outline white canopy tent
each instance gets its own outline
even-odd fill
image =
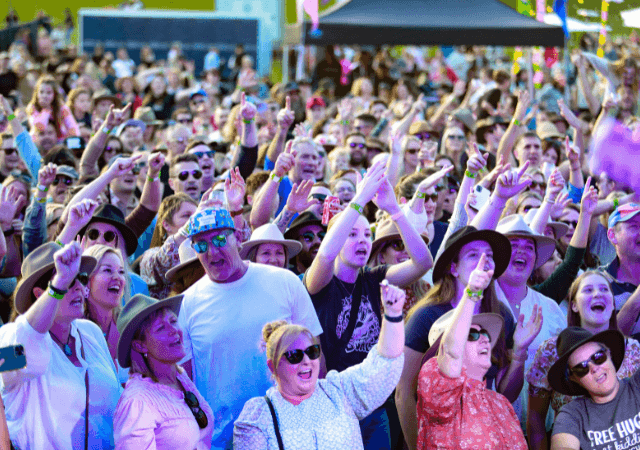
[[[636,28],[640,28],[640,8],[624,11],[620,13],[624,23],[625,27]]]
[[[600,31],[600,24],[596,23],[584,22],[568,17],[567,20],[567,26],[570,33],[575,32],[596,32]],[[544,18],[544,22],[549,25],[556,25],[560,26],[562,23],[558,15],[554,13],[547,13]],[[611,30],[611,28],[607,26],[607,30]]]

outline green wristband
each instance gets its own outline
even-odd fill
[[[482,290],[478,291],[473,291],[469,288],[466,288],[466,293],[469,298],[475,300],[473,301],[477,301],[476,299],[482,298],[483,292]]]
[[[618,198],[614,198],[613,200],[614,210],[618,208],[619,204],[619,200]]]
[[[467,169],[466,171],[465,169],[465,176],[466,176],[473,179],[477,177],[477,174],[471,172]]]
[[[48,294],[52,297],[61,300],[63,299],[65,294],[69,291],[56,288],[49,281],[48,288]]]
[[[514,119],[513,122],[516,126],[520,126],[522,125],[520,121],[518,119]]]
[[[426,197],[426,193],[420,191],[416,191],[416,198],[425,199]]]
[[[362,206],[356,203],[352,202],[348,205],[350,205],[350,207],[357,211],[359,214],[364,215],[364,210]]]
[[[15,114],[11,113],[13,114],[10,114],[7,118],[8,121],[11,121],[15,119],[16,118]]]

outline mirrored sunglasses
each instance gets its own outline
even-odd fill
[[[478,330],[474,329],[470,329],[468,337],[468,341],[474,342],[479,340],[481,336],[485,336],[491,343],[491,337],[488,331],[482,328]]]
[[[209,247],[209,242],[216,248],[221,248],[226,246],[228,242],[228,237],[234,232],[231,230],[224,230],[223,232],[217,235],[211,237],[209,241],[202,239],[203,240],[193,241],[191,245],[197,253],[202,254],[206,253]]]

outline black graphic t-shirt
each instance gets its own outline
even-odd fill
[[[554,424],[553,434],[567,433],[580,439],[580,449],[607,450],[629,450],[640,449],[640,370],[631,377],[621,381],[618,393],[612,401],[602,404],[596,404],[588,397],[576,398],[561,409]]]
[[[334,275],[328,285],[319,292],[310,296],[321,324],[324,331],[320,338],[322,349],[326,360],[327,370],[334,370],[341,371],[363,361],[372,347],[377,343],[380,332],[381,320],[381,301],[379,284],[385,277],[389,266],[384,265],[373,268],[365,267],[360,269],[356,283],[344,283]],[[349,320],[354,312],[352,306],[357,295],[361,298],[354,330],[351,336],[347,336],[347,331]]]

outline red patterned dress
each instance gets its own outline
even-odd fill
[[[468,378],[464,367],[459,378],[448,378],[439,371],[436,358],[432,358],[424,364],[419,374],[417,411],[418,425],[418,450],[439,449],[479,449],[504,450],[508,449],[527,450],[527,445],[518,419],[512,406],[504,396],[486,388],[486,382]]]

